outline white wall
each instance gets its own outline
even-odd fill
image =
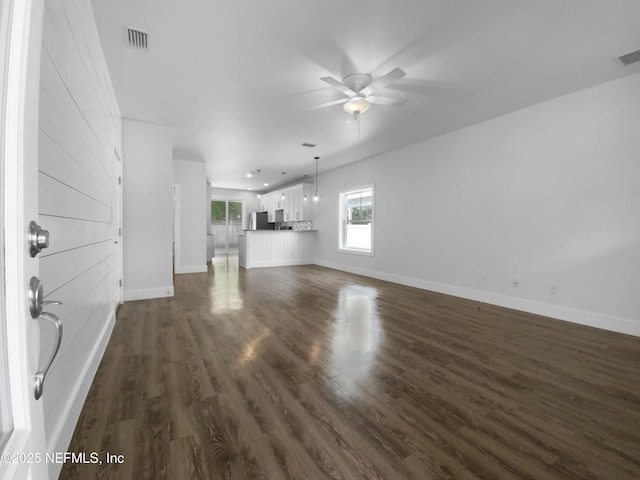
[[[176,247],[180,246],[175,258],[175,273],[184,273],[207,272],[206,238],[207,230],[206,214],[209,210],[208,203],[208,192],[206,180],[206,164],[201,161],[174,159],[173,166],[174,177],[173,181],[175,185],[180,185],[180,230],[179,234],[180,238],[176,243]]]
[[[411,285],[612,330],[640,335],[640,216],[637,209],[640,204],[640,133],[640,75],[635,75],[577,92],[322,175],[322,203],[316,207],[314,224],[318,229],[316,263]],[[375,183],[375,257],[338,253],[338,192]],[[553,284],[558,285],[558,294],[550,293]],[[519,289],[512,286],[514,278],[520,282]]]
[[[127,119],[122,120],[122,140],[124,171],[123,177],[124,197],[124,224],[123,231],[124,253],[124,292],[125,300],[133,300],[171,296],[174,294],[172,273],[173,203],[172,193],[173,177],[173,150],[171,130],[164,127]]]
[[[90,1],[82,0],[71,2],[49,0],[45,11],[42,44],[40,89],[38,156],[39,223],[50,232],[50,246],[40,253],[40,277],[43,283],[46,299],[62,301],[62,305],[51,305],[45,309],[59,316],[64,326],[61,348],[47,376],[42,399],[45,416],[45,427],[48,451],[66,451],[83,404],[114,325],[117,287],[116,263],[117,199],[119,193],[116,179],[121,145],[120,113],[100,44]],[[54,344],[53,328],[42,326],[41,366],[45,365]],[[61,464],[49,464],[51,478],[57,478]]]

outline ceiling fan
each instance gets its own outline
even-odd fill
[[[407,100],[399,98],[394,98],[374,95],[374,90],[381,89],[407,75],[401,68],[396,68],[373,82],[370,74],[358,73],[347,75],[341,82],[332,77],[322,77],[321,80],[343,93],[347,98],[329,102],[319,106],[318,108],[341,104],[343,104],[343,110],[350,114],[350,118],[357,117],[368,110],[372,104],[395,106],[403,105]]]

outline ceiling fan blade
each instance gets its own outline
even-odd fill
[[[338,81],[332,77],[323,77],[319,80],[321,80],[340,91],[349,97],[357,95],[354,91],[342,83]]]
[[[382,88],[398,80],[407,75],[404,71],[399,68],[395,68],[385,75],[374,81],[367,87],[363,89],[360,93],[365,95],[369,95],[373,92],[373,88]]]
[[[335,101],[328,102],[312,107],[311,110],[315,110],[328,107],[335,105],[342,104],[348,101],[349,100],[348,98],[344,98],[344,99],[335,100]]]
[[[371,95],[364,98],[368,101],[373,104],[385,105],[392,106],[399,106],[404,105],[407,101],[407,99],[376,96]]]

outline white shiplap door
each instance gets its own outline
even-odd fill
[[[9,437],[1,452],[0,478],[31,478],[44,480],[58,476],[62,463],[50,461],[46,454],[66,451],[82,406],[115,321],[115,306],[121,297],[118,286],[122,255],[117,235],[121,216],[121,192],[117,178],[122,170],[120,114],[101,47],[90,0],[0,0],[0,95],[3,215],[4,279],[5,293],[2,317],[6,323],[10,405],[6,405],[13,421],[8,428]],[[59,300],[63,305],[49,305],[45,308],[63,321],[62,344],[45,380],[43,395],[37,400],[34,394],[34,374],[46,365],[58,338],[48,322],[31,318],[27,305],[28,284],[32,277],[39,277],[43,284],[45,300]],[[50,245],[35,258],[30,257],[26,244],[27,228],[32,219],[50,232]]]
[[[52,451],[65,451],[115,321],[115,306],[122,298],[119,283],[122,258],[119,240],[121,193],[119,178],[122,170],[120,114],[102,52],[90,0],[47,0],[43,26],[40,85],[39,158],[38,173],[39,199],[39,223],[50,232],[50,247],[40,255],[40,276],[45,286],[45,299],[63,302],[61,306],[51,308],[64,322],[64,334],[60,351],[51,368],[43,399],[47,448]],[[43,351],[50,348],[54,336],[45,334],[41,339]],[[59,465],[50,465],[50,476],[55,477],[59,470]]]

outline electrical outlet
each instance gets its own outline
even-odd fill
[[[552,294],[557,294],[558,292],[558,285],[556,284],[552,284],[550,290]]]
[[[520,284],[519,285],[519,280],[516,279],[512,281],[512,287],[515,288],[519,288]]]

